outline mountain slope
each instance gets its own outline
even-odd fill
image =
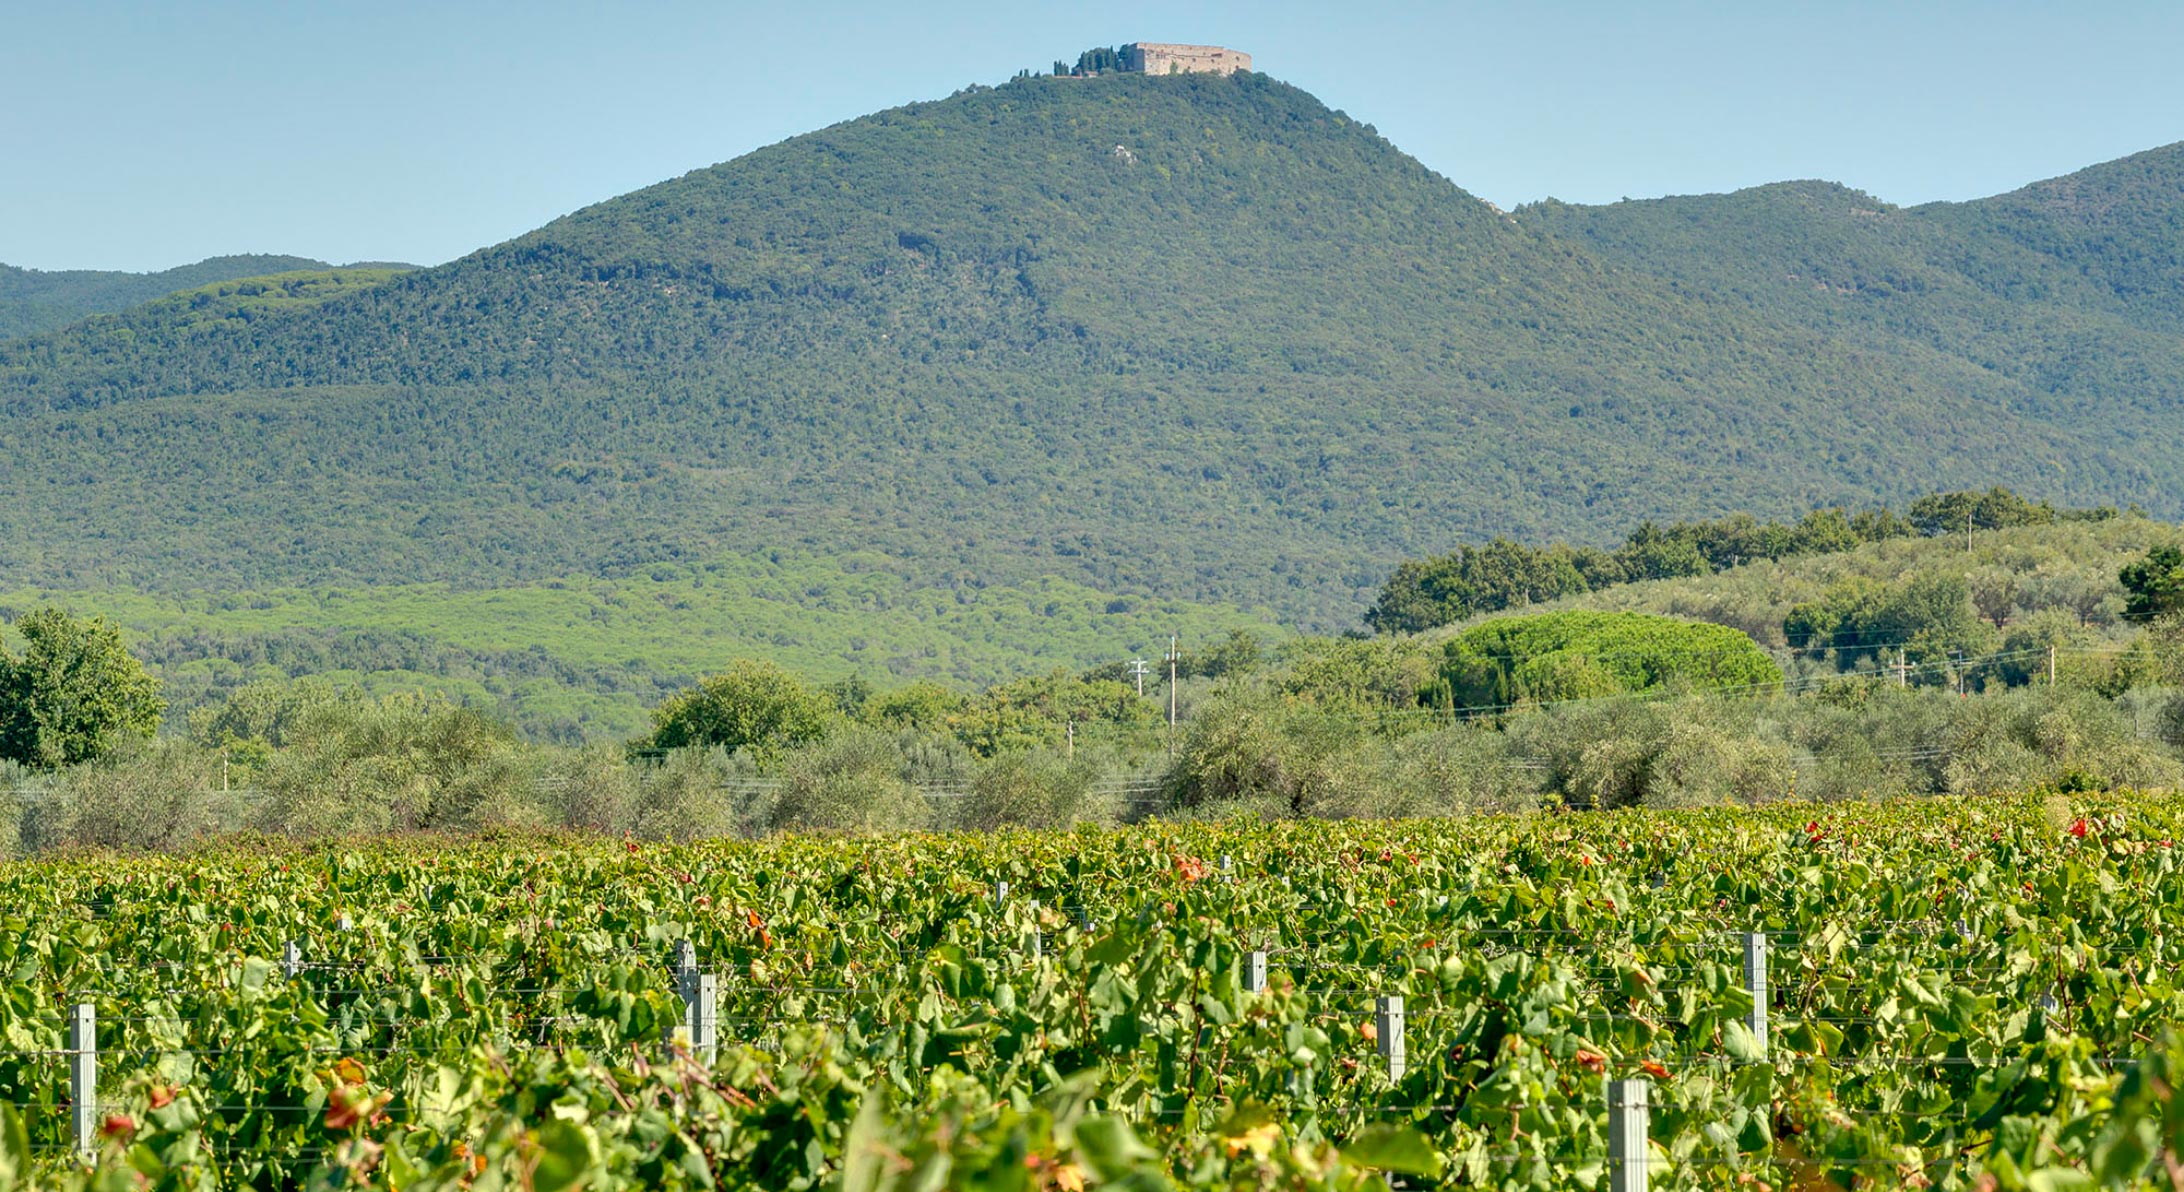
[[[1720,305],[1768,310],[1874,351],[1932,351],[1960,360],[2016,393],[2018,407],[2051,424],[2093,426],[2137,444],[2175,432],[2184,409],[2184,205],[2184,142],[1984,200],[1901,209],[1831,183],[1784,183],[1723,195],[1691,196],[1587,208],[1549,202],[1522,208],[1519,218]],[[2060,453],[2053,464],[2060,474],[2083,465]]]
[[[94,314],[113,313],[178,291],[234,279],[295,271],[330,268],[323,262],[293,256],[237,255],[211,258],[194,264],[152,273],[77,270],[51,271],[28,270],[0,264],[0,341],[56,329]]]
[[[2174,395],[2184,372],[2147,301],[2073,291],[1869,316],[1829,295],[1924,285],[1944,242],[1988,258],[2051,259],[2046,250],[1893,208],[1869,236],[1862,197],[1802,186],[1764,197],[1747,243],[1677,240],[1678,219],[1599,221],[1576,209],[1505,217],[1297,89],[1250,75],[1031,80],[875,114],[597,205],[459,261],[300,302],[220,313],[162,303],[0,348],[0,568],[29,584],[164,587],[441,581],[486,585],[777,547],[823,554],[878,548],[934,584],[1006,583],[1049,572],[1095,587],[1268,608],[1307,627],[1350,624],[1392,559],[1490,533],[1605,539],[1645,517],[1786,511],[1993,482],[2069,502],[2132,501],[2173,513],[2184,460]],[[1782,282],[1780,255],[1800,244],[1809,274]],[[2080,357],[2113,355],[2125,365],[2088,373]]]

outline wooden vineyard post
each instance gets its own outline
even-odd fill
[[[1404,999],[1400,996],[1390,996],[1377,999],[1375,1024],[1380,1055],[1386,1060],[1388,1076],[1391,1082],[1401,1081],[1407,1069],[1404,1030]]]
[[[96,1007],[89,1003],[79,1003],[73,1006],[69,1020],[67,1036],[74,1145],[78,1152],[87,1155],[95,1152],[97,1123]]]
[[[1766,1059],[1769,1049],[1768,1026],[1768,942],[1765,933],[1751,932],[1743,934],[1745,983],[1753,1002],[1747,1023],[1754,1038],[1762,1060]]]
[[[1610,1192],[1646,1192],[1648,1184],[1649,1082],[1643,1079],[1609,1081],[1607,1085]]]

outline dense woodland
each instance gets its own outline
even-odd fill
[[[475,589],[577,576],[615,579],[765,547],[824,557],[879,550],[928,588],[1021,584],[1049,574],[1101,591],[1267,610],[1281,623],[1324,632],[1352,624],[1394,561],[1494,536],[1603,545],[1634,524],[1752,511],[1763,518],[1996,481],[2059,504],[2135,503],[2174,516],[2184,463],[2177,334],[2180,148],[2158,150],[1991,201],[1912,210],[1803,185],[1688,201],[1500,213],[1409,159],[1368,127],[1271,78],[1109,76],[1034,78],[874,114],[611,200],[443,267],[384,277],[348,272],[256,290],[222,285],[0,346],[0,571],[16,587],[185,591],[434,582]]]
[[[152,273],[80,270],[37,271],[0,264],[0,341],[59,329],[93,315],[115,313],[181,291],[232,280],[299,271],[329,269],[328,263],[297,257],[265,255],[240,255],[211,258],[194,264]]]
[[[1989,490],[1939,493],[1920,498],[1901,517],[1885,507],[1859,510],[1837,507],[1812,510],[1795,522],[1764,521],[1746,513],[1719,520],[1640,524],[1615,550],[1559,543],[1535,547],[1502,538],[1399,564],[1364,619],[1378,632],[1416,632],[1466,620],[1474,615],[1645,580],[1705,575],[1753,562],[1848,551],[1865,544],[1914,535],[1967,535],[1983,530],[2111,519],[2120,515],[2113,506],[2061,511],[1998,486]]]

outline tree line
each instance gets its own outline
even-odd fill
[[[1853,510],[1839,506],[1814,509],[1795,522],[1765,521],[1744,513],[1717,520],[1678,521],[1664,526],[1644,521],[1614,550],[1560,543],[1532,547],[1500,536],[1480,545],[1462,545],[1447,554],[1403,561],[1386,580],[1364,621],[1378,633],[1414,633],[1467,620],[1474,616],[1645,580],[1705,575],[1755,561],[1852,550],[1864,544],[1914,535],[1934,536],[2071,520],[2103,520],[2120,515],[2113,506],[2061,511],[2046,501],[2033,503],[2005,487],[1986,490],[1937,493],[1915,500],[1901,517],[1887,508]]]

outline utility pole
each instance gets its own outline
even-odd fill
[[[1899,649],[1899,656],[1895,668],[1898,674],[1900,688],[1908,688],[1908,675],[1907,654],[1905,650]]]
[[[1144,678],[1149,672],[1149,664],[1142,657],[1130,660],[1128,673],[1135,677],[1137,694],[1141,699],[1144,694]]]
[[[1966,517],[1967,527],[1967,551],[1969,555],[1973,550],[1973,511],[1968,508]]]
[[[1074,718],[1072,714],[1067,721],[1067,756],[1073,760],[1074,756]]]
[[[2057,669],[2057,648],[2052,642],[2048,648],[2048,677],[2051,688],[2056,685]]]
[[[1179,656],[1179,638],[1175,635],[1171,635],[1171,644],[1167,656],[1170,672],[1169,704],[1168,715],[1168,749],[1172,759],[1174,751],[1174,738],[1177,719],[1177,689]]]

